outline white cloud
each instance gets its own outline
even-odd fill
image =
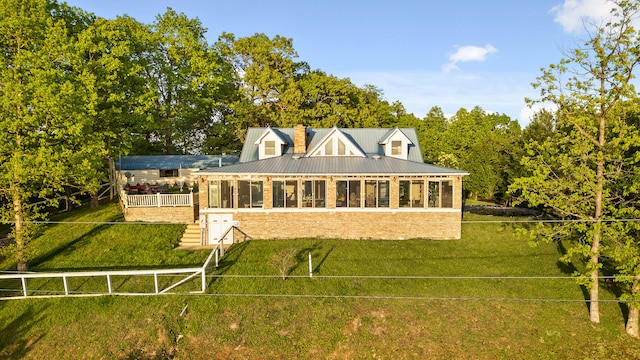
[[[458,47],[456,52],[449,55],[449,63],[443,65],[442,69],[444,73],[448,73],[455,70],[460,70],[456,63],[474,61],[480,62],[485,61],[489,54],[494,53],[498,51],[496,48],[489,44],[484,47],[474,46],[464,46]]]
[[[454,64],[459,62],[478,61],[482,62],[486,59],[487,55],[493,53],[498,52],[496,48],[489,44],[484,47],[472,46],[466,46],[458,47],[457,51],[449,56],[449,60]]]
[[[563,4],[555,6],[549,11],[555,15],[554,21],[562,25],[564,31],[572,33],[581,32],[584,28],[585,23],[594,22],[598,24],[602,23],[605,19],[610,19],[610,13],[613,8],[614,4],[608,0],[565,0]]]

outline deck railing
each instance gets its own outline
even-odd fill
[[[180,206],[187,207],[194,207],[194,193],[184,194],[160,194],[162,193],[143,195],[128,195],[124,190],[121,194],[121,198],[125,207],[127,208],[136,207],[176,207]]]

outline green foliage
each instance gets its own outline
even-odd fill
[[[27,247],[31,235],[27,222],[42,217],[41,208],[34,204],[37,200],[50,199],[72,188],[95,192],[104,178],[97,165],[106,153],[99,135],[93,131],[93,117],[97,111],[96,77],[87,69],[86,46],[79,39],[92,19],[63,5],[41,1],[3,1],[2,10],[5,14],[0,20],[0,47],[4,50],[0,61],[0,174],[1,218],[3,222],[14,222],[13,233],[15,237],[15,255],[20,267],[24,268],[29,259]]]
[[[522,162],[527,175],[517,179],[509,189],[531,206],[540,206],[557,217],[577,221],[532,229],[529,235],[551,241],[568,240],[570,245],[562,259],[583,262],[587,265],[578,273],[580,282],[589,284],[592,300],[598,300],[598,282],[594,280],[603,266],[601,256],[613,257],[623,275],[630,275],[628,267],[619,262],[635,263],[636,252],[632,251],[635,223],[607,221],[637,217],[638,194],[636,169],[640,164],[636,149],[640,149],[640,131],[633,121],[634,103],[637,98],[633,85],[634,70],[640,61],[640,38],[630,23],[638,12],[638,2],[616,1],[613,13],[613,21],[595,29],[583,46],[569,51],[566,58],[544,70],[534,85],[540,92],[541,98],[537,102],[552,102],[558,109],[553,118],[549,113],[540,114],[526,133],[529,141]],[[599,322],[598,303],[591,302],[591,321]],[[566,78],[566,74],[576,75]]]

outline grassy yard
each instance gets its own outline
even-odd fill
[[[460,241],[368,241],[301,239],[295,240],[249,241],[232,246],[210,280],[207,293],[133,297],[118,296],[0,301],[0,358],[125,359],[200,359],[288,359],[292,358],[459,359],[640,359],[640,342],[624,336],[624,308],[612,301],[601,304],[602,324],[590,324],[583,291],[572,279],[563,279],[571,270],[557,263],[559,248],[552,244],[532,248],[514,237],[515,223],[465,223]],[[200,266],[208,253],[173,250],[183,227],[171,225],[81,225],[58,224],[49,226],[37,241],[40,250],[31,270],[44,271]],[[121,221],[121,216],[115,204],[92,210],[78,210],[65,218],[71,221]],[[268,263],[277,251],[294,248],[298,257],[285,282]],[[312,253],[313,277],[309,279],[307,258]],[[497,220],[491,217],[465,216],[465,220]],[[613,300],[615,296],[603,290],[602,299]],[[15,265],[5,260],[0,269],[8,269]],[[506,279],[511,276],[535,278]]]

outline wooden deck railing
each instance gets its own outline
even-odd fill
[[[123,203],[126,208],[135,207],[175,207],[179,206],[190,207],[194,206],[194,193],[184,194],[161,194],[161,193],[145,195],[129,195],[124,191],[122,191],[121,196]]]

